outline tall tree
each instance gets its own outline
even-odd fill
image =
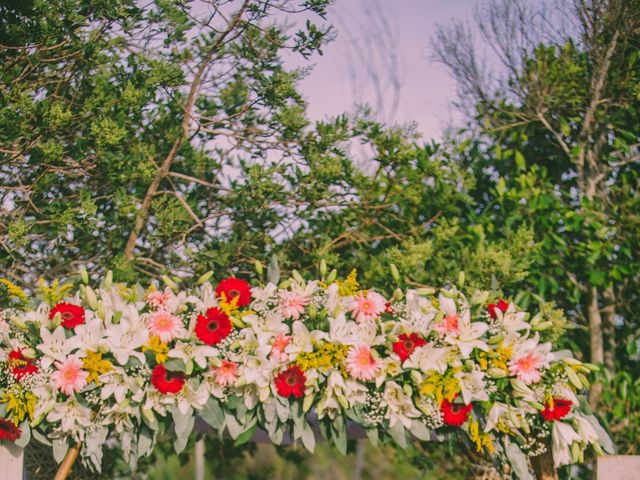
[[[524,223],[532,226],[543,246],[541,261],[531,280],[540,293],[566,299],[582,306],[574,315],[578,320],[585,317],[589,332],[589,354],[591,361],[604,364],[610,372],[614,370],[615,323],[626,301],[624,296],[629,284],[638,285],[636,247],[638,208],[637,196],[640,159],[639,114],[640,66],[637,53],[640,40],[640,3],[636,1],[608,0],[576,0],[570,8],[542,10],[527,2],[491,1],[479,13],[481,33],[505,68],[505,76],[496,80],[484,69],[469,29],[461,24],[440,28],[433,42],[436,59],[448,66],[459,82],[464,104],[475,109],[472,131],[479,133],[483,146],[467,158],[481,185],[493,186],[476,190],[475,195],[492,223]],[[624,321],[637,325],[637,314],[631,312]]]
[[[326,0],[307,0],[300,4],[286,0],[201,1],[161,0],[142,4],[131,0],[85,2],[78,0],[55,2],[37,1],[3,3],[0,7],[0,209],[0,269],[4,275],[16,278],[37,274],[65,275],[86,263],[93,271],[112,267],[121,278],[136,278],[164,271],[184,274],[226,263],[230,256],[245,263],[272,242],[271,232],[288,224],[287,212],[300,208],[290,193],[300,186],[286,180],[296,176],[297,140],[306,124],[303,101],[294,87],[302,72],[285,68],[283,57],[288,51],[308,56],[318,52],[330,28],[316,26],[309,18],[325,15]],[[308,19],[301,29],[291,30],[291,23],[300,17]],[[323,199],[322,192],[302,203]]]

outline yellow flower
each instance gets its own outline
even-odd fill
[[[73,284],[68,284],[60,285],[60,283],[57,279],[52,282],[50,286],[46,284],[46,283],[43,277],[40,277],[38,281],[38,287],[44,298],[47,303],[54,305],[60,302],[69,291],[73,288]]]
[[[346,278],[345,280],[335,282],[338,284],[339,290],[338,292],[340,296],[348,296],[353,295],[357,292],[359,288],[359,284],[357,280],[357,270],[353,269]]]
[[[494,353],[493,357],[491,361],[492,367],[501,369],[508,372],[508,362],[512,355],[512,351],[511,347],[505,346],[503,342],[492,352]]]
[[[87,379],[87,383],[96,382],[94,383],[99,384],[99,376],[110,371],[113,367],[111,362],[102,358],[102,353],[98,352],[87,351],[86,355],[83,359],[83,368],[90,373]]]
[[[469,436],[471,440],[475,443],[477,453],[483,453],[485,447],[491,455],[494,451],[494,446],[490,435],[486,433],[480,433],[479,424],[476,420],[472,420],[469,425]]]
[[[4,391],[4,395],[0,399],[0,403],[7,403],[6,412],[9,418],[17,425],[21,423],[26,418],[33,421],[37,398],[31,391],[25,389],[18,384],[14,384],[13,386]]]
[[[234,296],[230,302],[228,301],[225,293],[221,291],[219,302],[219,308],[225,313],[229,316],[232,316],[234,312],[238,309],[238,302],[241,296]]]
[[[18,301],[25,302],[27,299],[27,294],[19,287],[9,280],[4,278],[0,280],[0,284],[5,285],[7,289],[8,296],[13,299],[20,300]]]
[[[460,391],[459,381],[454,376],[460,368],[455,369],[450,369],[447,373],[443,375],[434,370],[422,384],[420,388],[420,393],[423,395],[429,395],[435,397],[439,405],[445,399],[452,401]]]
[[[326,341],[325,343],[319,344],[313,352],[303,352],[298,355],[295,362],[303,371],[310,369],[319,369],[325,371],[332,367],[336,367],[346,374],[344,363],[348,348],[347,346],[334,344]]]
[[[148,343],[142,347],[143,352],[148,351],[152,351],[155,355],[155,359],[158,364],[162,364],[166,361],[168,357],[168,353],[169,349],[166,343],[161,342],[161,340],[157,337],[153,336],[149,338]]]

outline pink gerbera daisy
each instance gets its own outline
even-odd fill
[[[438,323],[434,326],[435,330],[442,334],[447,335],[455,335],[459,333],[459,320],[458,315],[454,313],[446,316]]]
[[[273,358],[277,361],[284,361],[288,360],[288,355],[284,351],[286,347],[289,343],[292,337],[284,334],[279,334],[274,340],[272,345],[271,354]]]
[[[237,369],[237,365],[235,362],[224,360],[219,367],[212,369],[215,376],[215,380],[219,385],[226,386],[230,386],[234,384],[238,376]]]
[[[544,365],[545,363],[543,356],[534,351],[532,351],[516,357],[509,362],[509,372],[527,385],[540,381],[542,377],[540,370]]]
[[[373,356],[371,348],[366,345],[359,345],[357,346],[352,346],[349,350],[346,359],[346,367],[351,376],[357,380],[364,381],[372,380],[378,373],[380,369],[380,365]]]
[[[168,288],[163,291],[155,290],[147,294],[146,299],[147,304],[154,308],[160,308],[165,306],[171,297],[171,293]]]
[[[57,370],[52,373],[51,379],[56,388],[67,395],[71,395],[75,392],[81,391],[87,384],[88,372],[82,370],[83,364],[81,359],[74,355],[70,355],[62,362],[56,361],[55,364]]]
[[[374,320],[379,317],[379,315],[385,311],[387,302],[380,294],[370,291],[365,293],[361,291],[350,300],[348,307],[356,321],[360,323]]]
[[[158,337],[162,343],[167,343],[177,338],[181,338],[187,333],[180,318],[164,310],[159,310],[159,311],[151,313],[147,321],[147,327],[151,335],[151,336]]]
[[[280,311],[285,318],[292,318],[297,320],[304,311],[306,306],[309,302],[309,298],[292,291],[284,291],[279,294],[280,300]]]

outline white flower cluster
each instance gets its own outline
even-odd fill
[[[258,425],[277,443],[288,433],[312,450],[316,438],[307,416],[313,410],[327,438],[340,449],[346,448],[347,422],[353,420],[377,435],[389,435],[402,446],[413,437],[428,439],[431,432],[467,436],[486,456],[510,456],[518,437],[527,455],[540,454],[544,443],[551,442],[556,465],[577,462],[588,445],[599,451],[604,431],[593,417],[582,413],[577,395],[589,386],[587,375],[593,367],[581,363],[544,340],[545,329],[513,304],[478,291],[468,298],[455,288],[432,291],[410,290],[387,299],[379,291],[360,289],[355,279],[304,281],[299,275],[277,286],[271,283],[253,288],[239,278],[224,279],[215,287],[206,280],[189,292],[173,288],[144,290],[106,281],[98,290],[82,284],[76,294],[23,311],[10,311],[0,316],[0,418],[14,422],[24,432],[17,444],[34,436],[51,440],[58,459],[72,441],[83,442],[82,458],[99,470],[102,447],[117,438],[129,462],[149,453],[160,431],[167,429],[174,431],[176,449],[184,448],[197,415],[217,430],[226,430],[231,437],[247,439]]]

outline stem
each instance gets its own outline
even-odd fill
[[[67,452],[55,475],[54,480],[66,480],[71,471],[80,451],[81,447],[81,443],[75,443]]]

